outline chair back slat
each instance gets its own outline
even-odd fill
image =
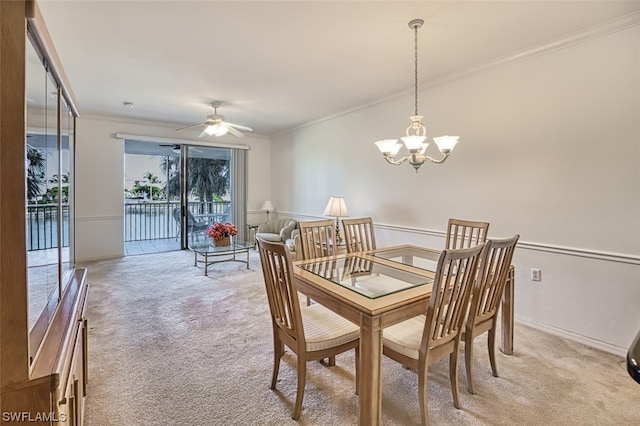
[[[337,270],[338,262],[335,260],[327,260],[325,261],[321,261],[305,265],[305,270],[306,270],[315,274],[331,280],[335,278]]]
[[[504,239],[490,239],[485,247],[480,265],[478,277],[472,295],[471,309],[468,321],[478,323],[490,318],[496,315],[499,308],[506,283],[515,249],[519,237],[516,233],[513,237]]]
[[[302,327],[302,323],[298,295],[293,273],[291,257],[289,252],[285,245],[258,239],[257,242],[259,249],[264,279],[272,320],[275,326],[279,328],[294,340],[304,342],[304,331]]]
[[[472,247],[486,241],[489,226],[489,222],[481,222],[456,219],[451,218],[448,222],[447,235],[445,245],[445,249],[456,249]]]
[[[421,351],[431,350],[436,347],[451,341],[459,336],[468,310],[470,295],[477,272],[478,263],[484,243],[474,247],[465,249],[453,249],[445,250],[441,253],[438,263],[428,309]]]
[[[376,248],[375,234],[372,217],[365,217],[367,218],[345,219],[342,220],[345,236],[347,253],[370,250]]]
[[[324,220],[301,222],[298,223],[302,252],[302,259],[309,259],[335,255],[335,229],[334,220]]]

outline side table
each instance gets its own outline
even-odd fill
[[[229,261],[234,261],[246,263],[248,270],[250,261],[249,256],[249,250],[252,246],[252,244],[239,241],[233,240],[229,246],[214,246],[207,240],[192,244],[189,248],[194,252],[194,267],[199,263],[204,263],[204,275],[208,277],[208,267],[212,264]],[[236,256],[241,254],[246,254],[246,260]],[[221,257],[220,256],[224,258],[220,260],[212,260],[215,258]]]
[[[247,241],[253,241],[253,247],[255,250],[257,246],[256,235],[259,225],[255,224],[248,224],[246,225],[248,233],[247,237]]]

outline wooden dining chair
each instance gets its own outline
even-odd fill
[[[271,315],[274,343],[274,362],[271,389],[275,389],[281,360],[286,345],[297,355],[297,394],[292,419],[297,420],[300,416],[306,380],[306,362],[331,357],[355,348],[355,369],[356,393],[358,393],[359,327],[318,303],[308,306],[300,306],[291,257],[288,248],[283,244],[257,239],[267,296]]]
[[[301,222],[298,224],[302,254],[303,260],[328,256],[336,254],[335,243],[335,222],[330,219],[326,220],[322,220]]]
[[[481,222],[450,218],[448,222],[447,233],[445,245],[445,249],[455,249],[471,247],[486,241],[489,226],[489,222]]]
[[[375,233],[372,217],[367,217],[365,218],[343,219],[342,221],[345,235],[346,247],[347,253],[376,249]]]
[[[498,371],[495,356],[495,342],[496,338],[498,313],[513,256],[519,235],[517,234],[510,238],[502,239],[491,239],[487,242],[480,265],[478,276],[472,292],[470,309],[462,339],[465,343],[465,362],[469,393],[475,394],[473,378],[473,368],[474,338],[488,331],[488,351],[493,375],[498,378]]]
[[[301,257],[303,260],[328,256],[336,254],[335,242],[335,233],[334,220],[323,220],[299,222],[298,226],[300,238],[301,251],[302,253]],[[327,361],[329,366],[335,366],[335,357],[330,357]],[[307,295],[307,306],[312,305],[312,300]]]
[[[383,329],[383,354],[402,364],[418,371],[418,394],[423,426],[429,424],[427,401],[428,367],[449,354],[449,370],[454,406],[460,408],[457,373],[457,355],[461,339],[461,333],[469,306],[469,300],[477,272],[478,263],[484,242],[474,247],[465,249],[444,249],[439,258],[426,315],[421,315]]]

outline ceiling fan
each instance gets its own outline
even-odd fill
[[[160,144],[157,146],[162,147],[171,147],[173,152],[177,154],[180,154],[180,150],[181,146],[180,144]],[[198,153],[202,153],[202,150],[193,145],[185,145],[189,147],[189,152]]]
[[[227,132],[237,137],[241,137],[245,135],[239,129],[246,131],[253,131],[252,128],[242,125],[231,123],[225,120],[225,116],[217,114],[217,110],[222,103],[218,101],[215,101],[210,104],[214,109],[214,114],[208,115],[206,120],[202,123],[177,129],[176,131],[205,126],[205,128],[198,137],[203,137],[208,135],[217,137],[226,134]]]
[[[160,144],[157,146],[162,147],[171,147],[173,152],[175,153],[179,153],[180,151],[180,145],[178,144]]]

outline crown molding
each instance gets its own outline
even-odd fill
[[[636,26],[640,24],[640,10],[619,17],[611,19],[538,46],[510,54],[501,58],[479,64],[445,76],[426,81],[420,82],[418,89],[420,91],[445,84],[494,69],[558,51],[565,48],[601,37]],[[370,102],[342,110],[337,112],[293,127],[276,133],[270,136],[276,137],[280,136],[364,109],[413,93],[414,88],[412,87],[385,97],[376,99]]]
[[[104,121],[121,124],[141,125],[144,126],[156,127],[164,129],[175,130],[176,127],[184,126],[184,123],[171,123],[171,122],[142,119],[120,116],[101,115],[91,114],[83,114],[77,118],[81,121],[88,120]],[[268,136],[258,133],[252,133],[249,135],[245,135],[245,137],[269,140]],[[186,138],[178,138],[176,139],[189,140]],[[203,139],[206,141],[210,141],[210,139]]]

